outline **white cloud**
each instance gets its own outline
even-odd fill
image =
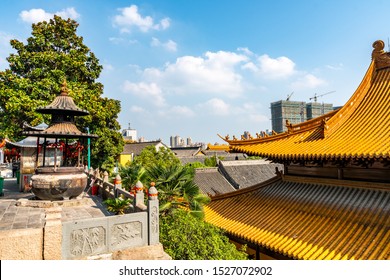
[[[111,64],[106,63],[104,64],[103,65],[103,70],[107,72],[113,71],[115,69],[113,65]]]
[[[173,120],[178,121],[182,120],[184,118],[191,118],[195,116],[196,115],[192,109],[187,106],[183,105],[175,105],[177,106],[165,107],[163,109],[155,110],[154,112],[158,117],[163,118],[166,120],[173,121]]]
[[[325,85],[327,84],[326,81],[323,80],[317,77],[312,74],[305,74],[305,75],[301,77],[296,81],[291,84],[291,88],[295,90],[296,89],[310,89]]]
[[[22,21],[30,23],[35,23],[43,21],[48,21],[54,17],[54,15],[57,15],[65,19],[71,18],[72,19],[76,19],[80,17],[80,16],[75,9],[76,8],[70,7],[54,13],[49,13],[42,9],[35,9],[25,10],[20,13],[19,16],[22,20]]]
[[[150,16],[143,16],[139,13],[137,5],[132,5],[128,7],[118,9],[120,12],[120,14],[114,17],[113,23],[115,27],[119,27],[121,32],[128,33],[134,28],[136,28],[143,32],[147,32],[151,30],[164,30],[170,27],[170,18],[163,18],[159,23],[155,24],[154,19]]]
[[[259,57],[259,71],[265,78],[276,79],[281,79],[289,77],[295,73],[295,63],[287,57],[283,56],[273,59],[266,54]]]
[[[139,106],[136,106],[134,105],[130,107],[130,112],[137,113],[145,113],[146,111],[145,109]]]
[[[203,111],[208,114],[214,115],[223,116],[231,115],[231,106],[225,102],[221,99],[217,98],[212,98],[206,102],[199,105],[199,108]]]
[[[176,42],[175,42],[171,40],[166,41],[168,42],[163,43],[158,39],[154,37],[153,37],[151,42],[151,46],[156,47],[162,47],[168,51],[172,52],[176,52],[177,50],[177,46]]]
[[[248,69],[254,72],[258,72],[259,70],[259,69],[253,62],[249,62],[245,64],[242,67],[242,69]]]
[[[249,114],[249,120],[257,123],[269,122],[269,117],[266,116],[261,114]]]
[[[163,96],[161,88],[155,83],[147,83],[143,82],[137,83],[133,83],[126,80],[123,85],[123,91],[126,92],[130,93],[140,98],[144,99],[149,100],[156,106],[161,107],[166,105],[166,102],[164,97]]]
[[[235,67],[248,59],[245,56],[230,52],[218,51],[220,52],[207,52],[203,57],[185,56],[177,58],[176,62],[172,64],[166,64],[162,70],[157,68],[148,68],[144,70],[143,76],[144,80],[157,83],[166,91],[170,93],[181,94],[218,94],[231,97],[238,96],[244,92],[244,87],[242,83],[242,77]]]
[[[117,45],[122,44],[129,45],[133,45],[138,43],[138,40],[134,39],[131,40],[119,37],[110,37],[109,40],[112,43]]]
[[[254,55],[255,54],[246,47],[240,47],[236,49],[238,50],[237,51],[243,52],[244,54],[250,56]]]
[[[341,70],[343,69],[343,65],[344,64],[340,63],[336,65],[326,65],[326,68],[333,70]]]

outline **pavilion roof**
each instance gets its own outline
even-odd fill
[[[42,131],[26,131],[22,133],[25,135],[38,137],[65,138],[69,138],[73,137],[78,138],[95,138],[99,136],[93,134],[83,133],[78,129],[74,123],[68,122],[64,122],[62,123],[55,123],[50,126],[46,129]]]
[[[72,97],[68,95],[68,91],[66,83],[66,81],[65,80],[61,88],[61,92],[52,102],[52,103],[44,107],[40,107],[36,109],[37,112],[45,114],[64,113],[69,115],[80,116],[84,116],[89,114],[89,112],[76,106],[74,102]]]
[[[295,125],[287,123],[288,131],[275,135],[246,140],[232,140],[227,137],[223,139],[229,143],[231,151],[238,152],[265,157],[276,160],[295,160],[302,159],[306,160],[341,159],[389,159],[390,155],[390,77],[390,54],[383,51],[384,45],[382,41],[377,41],[373,44],[374,50],[372,55],[373,59],[360,85],[345,105],[340,109],[314,119]]]

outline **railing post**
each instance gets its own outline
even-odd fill
[[[136,212],[137,212],[141,209],[140,208],[136,206],[144,205],[144,198],[143,185],[139,180],[136,184],[135,189],[135,194],[133,202],[133,205]]]
[[[91,184],[92,180],[95,180],[93,179],[94,173],[94,171],[92,167],[91,167],[88,172],[88,186],[91,187],[92,187]]]
[[[107,184],[109,180],[108,176],[108,172],[106,171],[104,171],[103,176],[102,195],[101,193],[103,199],[106,200],[108,196],[109,188],[107,191]]]
[[[156,188],[155,189],[155,184],[156,183],[152,182],[149,189],[148,194],[148,208],[147,206],[148,212],[148,239],[149,245],[154,245],[159,243],[159,207],[158,192]]]
[[[115,178],[114,184],[114,188],[113,193],[114,193],[114,197],[117,197],[117,194],[116,189],[118,188],[122,188],[121,177],[118,173]]]

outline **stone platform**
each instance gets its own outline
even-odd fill
[[[75,220],[102,217],[111,215],[106,209],[99,198],[87,195],[79,199],[64,201],[57,201],[53,202],[47,201],[31,200],[34,196],[31,192],[25,193],[18,191],[18,187],[16,183],[16,179],[11,178],[11,179],[6,178],[4,181],[4,196],[0,196],[0,230],[22,229],[33,228],[43,228],[45,224],[45,219],[47,210],[54,207],[61,207],[61,221],[64,222]]]

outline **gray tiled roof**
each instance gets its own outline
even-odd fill
[[[195,174],[194,181],[198,186],[203,194],[205,194],[213,196],[218,194],[222,194],[230,192],[235,191],[234,187],[229,183],[223,175],[219,173],[217,168],[199,168],[195,170]]]
[[[255,185],[262,182],[267,180],[275,176],[275,169],[277,166],[279,170],[283,170],[283,164],[270,163],[264,160],[245,160],[243,161],[221,161],[219,165],[219,170],[235,188],[244,188]]]
[[[242,153],[231,153],[223,151],[204,150],[201,152],[207,157],[217,156],[218,158],[221,157],[223,161],[224,160],[242,160],[246,158],[246,155]]]
[[[161,144],[165,146],[161,141],[153,141],[149,142],[144,142],[128,143],[124,145],[124,148],[121,154],[130,154],[139,155],[142,151],[142,150],[148,146],[156,146],[161,143]]]
[[[175,148],[170,148],[173,153],[178,157],[189,157],[197,155],[200,151],[200,147],[183,147],[177,148],[179,147],[173,147]]]

